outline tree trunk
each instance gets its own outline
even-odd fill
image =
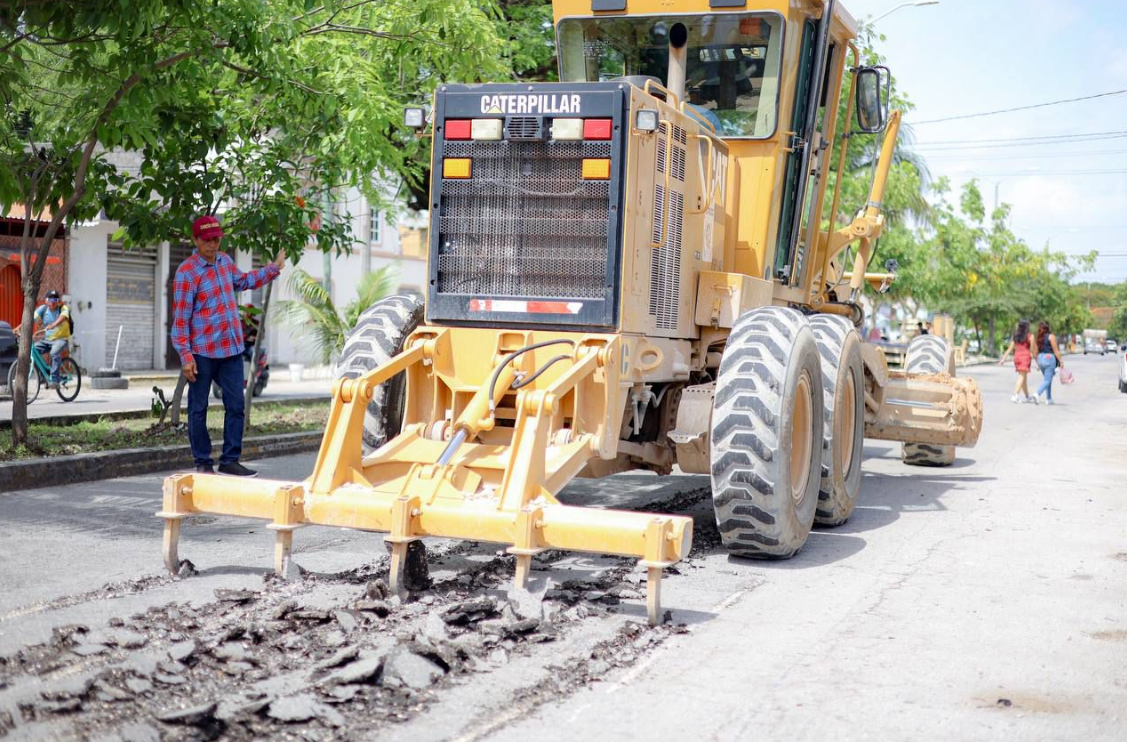
[[[996,355],[996,316],[991,315],[988,320],[988,339],[990,354],[992,355]]]
[[[31,354],[34,344],[32,336],[33,318],[38,285],[31,288],[30,276],[23,280],[24,300],[16,365],[16,372],[10,392],[13,397],[12,420],[12,443],[14,448],[27,443],[28,436],[27,383],[31,366]]]
[[[273,280],[265,285],[262,310],[258,324],[257,337],[251,359],[251,365],[244,395],[244,407],[245,411],[244,424],[244,435],[249,433],[251,422],[251,411],[256,374],[260,357],[266,338],[267,316],[272,290]]]
[[[978,345],[979,353],[982,353],[983,347],[982,337],[979,325],[977,319],[973,319],[972,322],[977,344]]]
[[[183,394],[187,384],[187,377],[181,372],[177,381],[170,406],[171,410],[170,424],[175,427],[180,425],[181,410]]]

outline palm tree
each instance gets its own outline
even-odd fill
[[[399,280],[398,266],[388,265],[365,275],[357,287],[357,298],[347,304],[342,310],[338,310],[326,288],[316,279],[300,268],[296,268],[287,281],[288,293],[297,298],[280,301],[277,306],[281,319],[291,327],[291,335],[310,344],[317,354],[321,363],[328,363],[342,351],[347,333],[354,327],[361,313],[375,302],[392,294]]]

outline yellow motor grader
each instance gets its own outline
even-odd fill
[[[581,508],[563,504],[555,497],[572,478],[638,470],[710,474],[716,519],[725,547],[743,557],[787,558],[800,551],[813,525],[836,526],[850,517],[860,489],[863,437],[901,441],[906,464],[949,464],[956,446],[974,446],[981,426],[982,402],[975,382],[955,378],[952,349],[935,335],[914,339],[902,370],[890,371],[881,350],[860,339],[862,288],[885,288],[894,276],[869,269],[884,223],[880,206],[901,116],[888,110],[888,70],[859,66],[855,20],[834,0],[557,0],[554,4],[560,83],[442,84],[433,99],[428,281],[425,306],[409,297],[388,298],[368,308],[348,337],[338,368],[327,427],[311,477],[296,483],[181,473],[165,480],[163,508],[165,565],[175,572],[181,519],[195,513],[267,518],[276,532],[276,570],[287,569],[294,529],[310,524],[383,532],[391,550],[390,585],[401,593],[408,545],[429,536],[504,544],[515,557],[517,586],[525,585],[535,553],[557,549],[637,557],[648,569],[648,612],[659,621],[661,571],[689,554],[693,523],[685,516]],[[832,176],[832,142],[845,138],[835,168],[844,168],[849,135],[885,132],[868,199],[847,226],[836,225],[842,178]],[[844,121],[836,106],[847,78],[851,89]],[[423,111],[407,110],[406,124],[424,128]]]

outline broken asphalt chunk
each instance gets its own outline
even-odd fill
[[[243,604],[251,602],[256,598],[258,594],[252,591],[243,589],[229,589],[219,588],[214,591],[216,599],[222,602],[226,602],[238,604]]]
[[[168,724],[191,726],[201,726],[209,724],[215,720],[215,714],[218,704],[214,702],[210,703],[181,709],[174,709],[155,715],[155,719]]]
[[[449,606],[442,610],[441,615],[443,620],[448,624],[461,625],[478,622],[499,614],[499,607],[495,598],[488,596],[484,596],[463,601]]]
[[[314,719],[321,719],[336,727],[342,726],[345,721],[343,716],[335,710],[319,701],[311,695],[303,693],[274,700],[267,708],[267,715],[276,720],[288,723],[302,722]]]
[[[378,676],[384,664],[384,656],[380,654],[361,658],[346,665],[325,677],[321,682],[325,686],[363,684],[373,682]]]
[[[367,599],[358,601],[352,606],[359,611],[373,613],[382,618],[390,614],[391,610],[389,603],[381,599]]]
[[[195,654],[197,650],[197,644],[193,641],[190,640],[173,644],[168,651],[168,655],[173,661],[180,662],[184,662]]]
[[[417,654],[403,647],[397,647],[391,652],[385,663],[381,684],[388,687],[406,687],[415,690],[421,690],[430,686],[445,674],[444,669],[430,659]]]

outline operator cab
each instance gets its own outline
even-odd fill
[[[784,22],[777,13],[717,13],[700,15],[564,18],[557,28],[561,80],[565,82],[608,81],[636,76],[651,77],[667,82],[672,37],[687,32],[685,95],[698,116],[724,138],[758,139],[771,137],[776,130]]]

